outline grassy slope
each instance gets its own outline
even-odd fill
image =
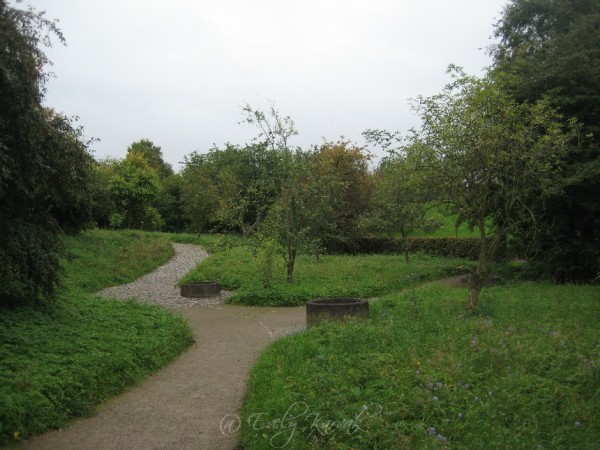
[[[429,285],[397,295],[388,296],[373,305],[369,322],[346,326],[326,325],[276,342],[262,355],[252,372],[242,416],[242,447],[248,449],[261,449],[289,442],[288,448],[551,448],[595,448],[600,439],[600,288],[589,286],[559,286],[544,284],[519,284],[484,290],[480,316],[464,315],[465,290]]]
[[[193,342],[190,332],[183,320],[160,308],[135,303],[99,299],[89,294],[105,287],[130,281],[162,264],[172,256],[172,247],[168,238],[156,234],[133,232],[92,231],[73,238],[67,238],[67,247],[70,255],[65,264],[67,274],[65,283],[69,290],[51,307],[24,308],[0,311],[0,444],[51,428],[63,426],[70,417],[89,414],[98,403],[140,380],[170,361]]]
[[[478,233],[476,230],[471,231],[465,223],[461,224],[457,230],[456,225],[457,215],[443,212],[440,207],[432,207],[427,212],[427,216],[429,219],[433,219],[440,222],[441,224],[440,228],[432,232],[426,233],[419,230],[410,236],[414,237],[478,237]]]
[[[182,281],[199,281],[218,280],[225,288],[237,290],[231,300],[234,303],[277,306],[288,305],[301,305],[311,298],[339,296],[370,297],[400,290],[418,281],[437,278],[456,272],[457,268],[467,263],[462,260],[437,258],[426,256],[413,256],[409,264],[405,263],[403,258],[395,255],[325,256],[317,262],[314,257],[304,256],[298,257],[294,274],[294,281],[291,285],[285,281],[285,269],[279,259],[272,287],[267,289],[262,286],[261,270],[249,247],[235,247],[218,253],[201,263],[195,270],[190,272]]]

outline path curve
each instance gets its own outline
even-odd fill
[[[172,259],[154,271],[145,275],[130,283],[107,288],[99,292],[100,296],[125,300],[133,298],[143,303],[154,304],[169,308],[191,307],[197,304],[206,305],[212,305],[221,304],[231,293],[224,290],[220,296],[203,299],[195,299],[182,297],[177,283],[186,273],[195,268],[197,264],[209,255],[202,247],[196,245],[174,243],[173,245],[175,253]]]
[[[278,338],[305,329],[305,311],[303,307],[283,308],[264,308],[235,306],[222,304],[222,298],[202,301],[180,297],[171,277],[164,274],[177,272],[181,277],[207,255],[200,247],[175,243],[176,256],[164,266],[130,284],[102,291],[101,295],[115,295],[119,293],[128,298],[134,288],[141,301],[155,303],[170,307],[187,319],[194,335],[195,343],[175,361],[146,380],[100,406],[96,415],[90,418],[76,420],[63,430],[52,431],[33,438],[24,445],[24,449],[92,449],[97,450],[146,449],[234,449],[237,441],[236,428],[238,410],[242,403],[249,372],[258,356],[267,344]]]

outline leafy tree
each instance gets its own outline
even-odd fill
[[[279,253],[285,261],[288,283],[293,282],[293,276],[297,254],[301,252],[313,253],[320,248],[319,235],[310,227],[315,221],[311,213],[318,209],[311,201],[314,197],[311,193],[311,188],[315,186],[308,181],[306,176],[309,172],[310,160],[309,154],[298,149],[287,151],[281,155],[282,161],[281,168],[284,178],[280,195],[270,208],[266,219],[259,229],[259,242],[276,242],[279,247]]]
[[[241,231],[243,237],[248,238],[256,229],[265,217],[271,205],[279,193],[280,181],[277,177],[278,172],[279,158],[275,150],[268,148],[266,144],[261,143],[239,147],[227,145],[225,149],[213,152],[210,156],[218,168],[217,181],[220,193],[218,210],[216,215],[221,223]]]
[[[439,221],[429,218],[427,214],[429,205],[435,200],[435,194],[421,174],[422,162],[419,157],[419,153],[410,151],[404,152],[391,152],[389,156],[383,159],[375,175],[375,183],[372,212],[365,218],[369,228],[391,234],[400,233],[406,262],[409,262],[410,246],[407,238],[417,230],[429,232],[439,227]]]
[[[184,167],[181,174],[182,178],[182,202],[184,206],[184,210],[191,230],[200,233],[204,231],[209,227],[216,224],[216,214],[219,204],[219,189],[216,182],[217,172],[215,168],[210,162],[207,155],[195,152],[184,158]]]
[[[265,145],[271,150],[276,152],[278,162],[276,175],[278,179],[277,184],[280,190],[280,194],[269,209],[266,219],[260,226],[258,236],[259,242],[275,242],[279,247],[279,253],[285,261],[287,274],[287,282],[292,283],[296,259],[299,251],[314,250],[317,245],[317,240],[310,227],[312,221],[308,212],[307,203],[309,198],[306,181],[309,170],[309,154],[290,146],[289,139],[298,134],[293,121],[289,116],[282,116],[272,103],[267,114],[259,109],[253,109],[250,105],[246,105],[243,110],[246,115],[245,122],[257,127],[259,132],[256,141]]]
[[[270,102],[268,113],[259,109],[255,109],[248,104],[243,107],[245,117],[242,123],[246,123],[256,127],[259,131],[255,141],[264,143],[270,148],[274,150],[289,151],[290,147],[288,142],[290,138],[298,134],[293,121],[290,116],[282,116],[276,108],[273,102]]]
[[[182,175],[178,174],[174,174],[161,180],[160,187],[157,199],[155,203],[157,210],[164,221],[164,231],[171,232],[182,232],[189,228],[189,220],[185,210],[184,199],[184,181]]]
[[[92,213],[93,219],[96,225],[101,228],[106,228],[110,227],[110,215],[116,211],[116,207],[115,202],[110,190],[110,183],[116,172],[116,168],[120,162],[114,158],[108,157],[100,160],[96,161],[93,167],[91,179],[91,183],[93,192],[92,207]]]
[[[309,203],[314,206],[311,216],[315,219],[311,229],[320,236],[320,240],[324,243],[335,241],[342,241],[352,246],[362,232],[359,223],[361,216],[370,208],[373,185],[372,175],[369,170],[369,164],[370,156],[365,148],[354,145],[343,138],[337,142],[325,142],[314,154],[312,164],[306,175],[313,183],[308,193],[312,192],[314,197]]]
[[[175,173],[174,172],[171,165],[165,162],[163,158],[161,147],[157,146],[151,141],[147,139],[142,139],[131,144],[127,150],[127,154],[134,153],[141,154],[146,160],[151,168],[155,170],[161,180],[171,176]]]
[[[60,284],[60,258],[62,247],[61,233],[75,232],[86,226],[92,216],[89,204],[91,193],[89,181],[93,160],[82,137],[82,130],[74,126],[70,120],[42,106],[47,75],[43,70],[48,61],[40,47],[49,44],[53,34],[62,42],[63,38],[55,23],[47,20],[44,15],[31,9],[24,11],[8,6],[4,0],[0,0],[0,262],[0,303],[5,304],[31,299],[52,298]]]
[[[208,154],[202,155],[196,153],[187,158],[183,174],[185,178],[194,179],[187,187],[186,204],[192,208],[198,208],[198,212],[204,215],[209,214],[206,218],[211,222],[220,224],[221,228],[240,231],[245,239],[253,233],[264,218],[270,206],[278,194],[280,183],[277,176],[278,171],[279,157],[275,151],[268,148],[265,143],[242,146],[227,144],[224,149],[212,148]],[[207,209],[196,203],[200,201],[204,202]]]
[[[515,102],[506,92],[500,83],[488,77],[481,79],[467,76],[457,68],[452,68],[454,79],[441,93],[430,97],[417,97],[415,107],[422,119],[422,128],[415,132],[406,151],[411,158],[413,154],[423,162],[424,175],[437,184],[442,195],[441,201],[449,205],[460,218],[479,231],[480,241],[479,263],[472,276],[468,305],[471,310],[476,307],[480,291],[489,272],[490,263],[498,247],[509,231],[526,221],[535,229],[535,215],[529,204],[532,192],[550,192],[554,182],[552,175],[571,135],[563,131],[563,123],[559,115],[544,100],[533,104]],[[503,217],[488,228],[488,220],[499,215]]]
[[[157,210],[152,206],[159,192],[160,187],[158,174],[150,166],[143,155],[135,152],[129,152],[125,159],[117,164],[114,175],[110,181],[110,191],[117,209],[111,214],[110,221],[112,227],[140,228],[150,230],[159,230],[164,223]]]
[[[494,57],[494,76],[506,80],[507,90],[520,102],[533,102],[544,98],[566,118],[576,118],[581,125],[581,133],[572,141],[568,152],[563,155],[553,194],[531,204],[544,226],[532,241],[527,235],[531,230],[524,226],[518,234],[528,250],[528,258],[538,265],[540,272],[548,274],[560,282],[590,281],[600,273],[600,159],[599,137],[600,133],[600,70],[600,32],[600,2],[595,0],[510,0],[496,26],[495,34],[500,42],[491,50]],[[540,197],[540,192],[532,190],[532,200]]]

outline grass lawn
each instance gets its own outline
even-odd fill
[[[400,255],[322,256],[318,262],[314,257],[300,255],[297,259],[293,283],[287,283],[285,270],[282,259],[278,260],[273,283],[270,288],[264,288],[262,284],[261,270],[254,255],[249,247],[237,246],[213,255],[188,274],[181,282],[218,280],[224,288],[236,290],[230,302],[240,304],[270,306],[287,306],[300,305],[312,298],[345,296],[358,297],[372,297],[401,290],[420,281],[438,278],[462,272],[459,267],[473,263],[463,260],[431,257],[424,255],[413,255],[408,265]]]
[[[146,377],[172,360],[193,342],[192,336],[184,320],[159,307],[96,298],[90,294],[108,286],[129,282],[165,262],[172,256],[171,241],[166,237],[154,233],[96,231],[65,239],[69,255],[64,263],[66,270],[65,284],[68,289],[53,305],[0,310],[0,442],[0,446],[49,429],[63,426],[72,417],[89,415],[98,403]]]
[[[245,449],[266,449],[286,444],[286,448],[371,449],[405,448],[409,449],[566,448],[593,449],[600,440],[600,287],[520,283],[483,290],[479,316],[465,315],[466,290],[449,288],[431,283],[397,294],[387,295],[371,306],[371,319],[367,322],[344,325],[327,324],[276,342],[265,351],[252,371],[242,414],[241,447]]]
[[[468,226],[464,222],[457,230],[456,225],[457,215],[442,211],[441,207],[431,207],[426,214],[427,218],[436,220],[441,224],[440,228],[434,231],[426,233],[422,231],[417,231],[410,236],[413,237],[455,237],[459,238],[468,237],[480,237],[477,230],[470,231]]]

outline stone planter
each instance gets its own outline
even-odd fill
[[[362,319],[367,319],[369,316],[369,304],[366,299],[354,298],[324,298],[309,301],[306,306],[306,313],[307,329],[324,321],[332,321],[343,322],[350,318],[356,317]]]
[[[213,281],[207,282],[194,282],[188,283],[181,285],[181,296],[186,297],[194,298],[198,298],[215,297],[220,295],[220,284]]]

